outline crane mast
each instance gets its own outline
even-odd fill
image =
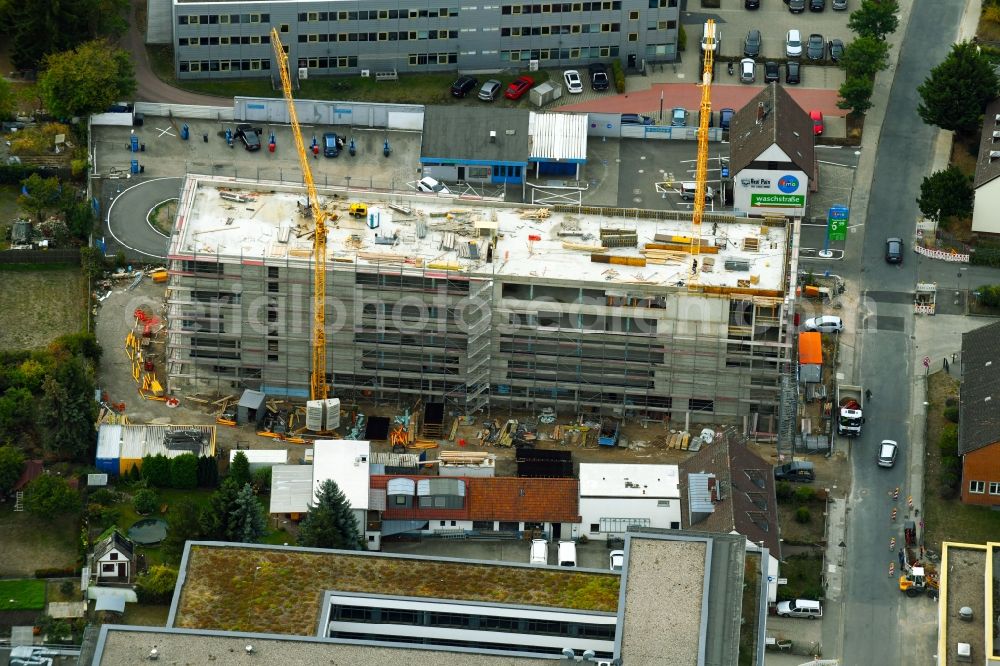
[[[276,28],[271,29],[271,40],[281,78],[283,93],[289,114],[295,146],[306,187],[315,227],[313,246],[314,273],[313,288],[313,315],[310,390],[312,400],[324,400],[328,397],[325,324],[326,272],[327,214],[320,205],[295,107],[288,65],[288,58]]]
[[[688,286],[696,286],[698,282],[698,262],[700,254],[702,220],[704,216],[708,175],[708,133],[711,116],[711,86],[713,75],[713,68],[716,45],[716,26],[714,20],[708,19],[705,24],[705,37],[703,51],[704,64],[701,85],[702,89],[697,140],[696,187],[693,210],[691,251],[692,259],[692,272]]]

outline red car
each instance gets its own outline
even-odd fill
[[[821,111],[815,110],[808,112],[813,123],[813,130],[814,136],[819,136],[823,134],[824,126],[823,115]]]
[[[526,76],[520,76],[510,84],[504,94],[505,97],[512,100],[516,100],[523,96],[534,84],[533,78]]]

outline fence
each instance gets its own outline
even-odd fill
[[[80,264],[80,250],[73,248],[55,249],[44,250],[40,249],[24,250],[12,250],[0,252],[0,264]]]
[[[191,119],[201,119],[221,121],[234,121],[233,106],[223,107],[173,104],[144,102],[137,102],[134,107],[134,111],[145,115]]]
[[[941,250],[924,247],[918,244],[914,244],[914,249],[917,253],[930,258],[955,263],[970,263],[970,255],[967,253],[960,253],[954,250]]]

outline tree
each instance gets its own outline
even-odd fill
[[[946,59],[931,70],[930,76],[917,88],[922,101],[918,106],[918,112],[925,123],[938,126],[943,129],[969,133],[977,131],[980,126],[980,119],[987,103],[997,97],[1000,81],[988,56],[980,51],[976,45],[968,42],[953,45]]]
[[[11,490],[23,471],[25,459],[21,451],[11,446],[2,446],[0,449],[0,497],[6,496]]]
[[[37,222],[42,222],[50,211],[58,210],[64,207],[67,196],[58,178],[54,177],[44,178],[36,173],[21,182],[22,188],[22,193],[18,198],[18,204],[34,215]]]
[[[12,441],[25,430],[33,424],[34,418],[34,407],[35,399],[30,390],[26,388],[8,388],[0,398],[0,440]]]
[[[96,37],[117,38],[127,30],[126,18],[129,0],[33,0],[29,2],[9,2],[10,10],[6,15],[12,34],[12,59],[16,67],[23,69],[34,69],[41,63],[45,55],[67,50]]]
[[[153,456],[148,454],[142,458],[141,471],[142,478],[151,486],[158,488],[166,488],[170,487],[171,481],[171,460],[164,455],[160,454]]]
[[[844,53],[838,65],[846,71],[848,78],[855,77],[874,79],[875,75],[887,67],[889,46],[886,42],[872,37],[858,37],[845,46]]]
[[[43,384],[43,395],[39,412],[41,424],[47,431],[45,446],[49,451],[81,459],[89,456],[96,444],[96,433],[94,427],[97,415],[97,404],[93,399],[95,388],[92,370],[80,356],[72,356],[58,360],[52,373]]]
[[[85,115],[105,110],[119,100],[131,97],[136,88],[134,69],[130,54],[103,41],[96,40],[82,44],[71,51],[47,55],[43,62],[44,71],[38,80],[38,88],[48,111],[59,118]]]
[[[925,217],[938,221],[952,217],[966,217],[972,213],[974,197],[974,192],[971,179],[954,166],[949,166],[946,170],[935,172],[924,178],[920,190],[920,196],[917,200],[918,206]]]
[[[256,492],[269,493],[271,488],[272,474],[272,467],[262,467],[254,472],[253,477],[253,486]]]
[[[312,507],[301,524],[297,543],[301,546],[355,550],[359,548],[359,536],[358,527],[349,503],[334,481],[326,480],[321,485],[316,498],[316,506]]]
[[[244,452],[238,451],[235,455],[230,467],[228,476],[233,479],[239,488],[252,481],[252,474],[249,467],[249,462],[247,457]]]
[[[155,512],[159,501],[157,493],[151,489],[141,489],[135,495],[133,499],[133,505],[137,513],[141,515],[147,515]]]
[[[230,541],[249,543],[258,543],[266,532],[266,525],[261,505],[257,499],[250,484],[245,484],[238,492],[234,506],[229,516],[228,535]]]
[[[198,460],[198,467],[197,471],[198,481],[198,487],[207,488],[215,488],[218,484],[218,465],[215,459],[210,456],[201,456]]]
[[[164,604],[169,602],[173,596],[178,574],[177,570],[163,565],[153,565],[146,574],[138,577],[136,584],[136,594],[142,604]]]
[[[88,202],[81,201],[71,204],[65,209],[66,217],[66,224],[70,234],[76,239],[83,242],[88,241],[90,235],[93,231],[96,223],[96,217],[91,206]]]
[[[207,539],[223,541],[228,540],[229,528],[229,518],[235,506],[239,488],[233,480],[227,478],[218,490],[211,495],[209,505],[201,514],[199,521],[202,535]]]
[[[172,506],[170,512],[170,527],[163,545],[164,552],[170,559],[179,561],[187,541],[202,538],[200,519],[201,510],[198,504],[189,499],[184,498]]]
[[[0,120],[5,119],[13,119],[16,114],[17,106],[17,97],[12,86],[7,80],[0,78]]]
[[[861,77],[851,77],[846,79],[838,91],[840,98],[837,102],[838,108],[847,109],[856,114],[864,114],[871,106],[871,97],[873,89],[873,83],[872,79]]]
[[[859,9],[852,12],[849,19],[848,26],[852,31],[863,37],[872,37],[879,40],[884,40],[887,35],[895,32],[898,26],[898,14],[899,6],[897,0],[863,0]]]
[[[178,489],[191,489],[197,486],[197,480],[198,457],[193,454],[184,454],[170,460],[170,487]]]
[[[81,507],[80,495],[69,484],[64,478],[47,474],[38,477],[28,484],[24,499],[24,505],[27,511],[40,518],[51,520],[66,514],[73,514],[79,511]]]

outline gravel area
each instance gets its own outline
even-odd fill
[[[688,666],[698,662],[700,624],[701,620],[707,543],[703,542],[676,541],[632,538],[630,549],[622,641],[622,658],[626,663]]]
[[[956,655],[956,645],[960,642],[971,644],[973,662],[984,660],[985,643],[984,626],[985,598],[984,578],[987,550],[962,548],[953,546],[948,548],[947,559],[947,598],[942,600],[946,605],[947,612],[946,623],[946,654],[944,664],[948,665],[957,664]],[[974,613],[972,622],[965,622],[959,619],[959,609],[965,606],[971,607]]]

